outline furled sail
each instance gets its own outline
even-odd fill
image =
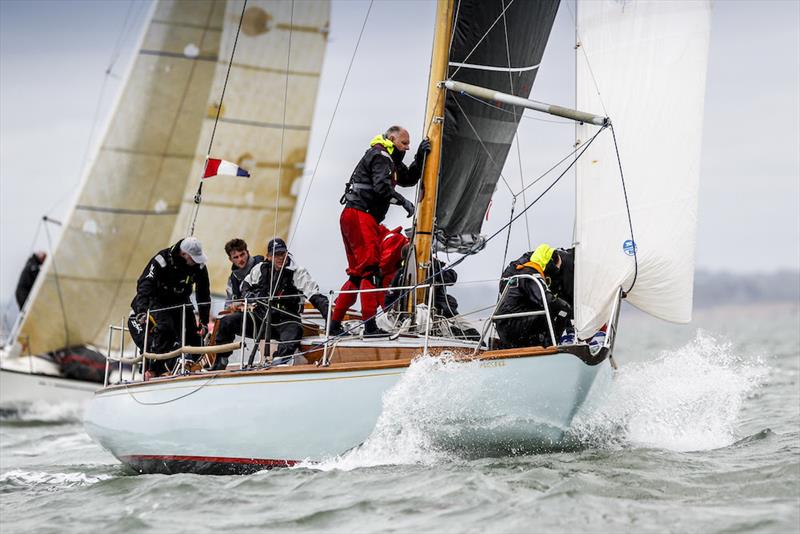
[[[242,25],[214,139],[212,157],[234,162],[251,173],[252,178],[218,177],[205,183],[195,230],[209,256],[208,267],[213,293],[223,294],[230,271],[230,263],[224,251],[224,243],[235,237],[246,239],[253,253],[263,253],[268,240],[276,235],[286,238],[300,186],[319,80],[328,34],[330,7],[325,1],[296,2],[251,0],[244,11]],[[191,172],[185,186],[180,214],[172,236],[174,242],[186,235],[195,206],[194,197],[203,168],[242,9],[243,1],[228,1],[218,64]]]
[[[133,62],[99,150],[83,182],[79,197],[66,223],[54,253],[50,254],[29,300],[17,339],[28,344],[32,353],[41,353],[67,346],[93,342],[104,343],[109,322],[118,323],[127,313],[138,276],[151,255],[167,244],[181,201],[188,173],[192,165],[217,61],[224,3],[211,0],[163,0],[151,9],[151,18],[145,27],[137,56]]]
[[[606,113],[614,126],[623,167],[635,243],[631,239],[625,201],[611,132],[603,132],[578,162],[576,241],[576,326],[582,338],[591,335],[607,320],[618,289],[629,290],[635,275],[634,249],[638,263],[635,285],[627,297],[628,302],[654,316],[674,322],[688,322],[691,317],[698,186],[703,111],[710,28],[710,2],[663,2],[592,0],[578,3],[577,109]],[[578,141],[585,141],[597,130],[594,126],[578,127]]]
[[[479,235],[484,217],[504,165],[522,113],[511,106],[493,107],[467,96],[449,92],[446,97],[441,167],[436,213],[436,234],[440,246],[456,249],[469,248]],[[558,0],[527,1],[519,0],[459,0],[454,11],[453,34],[449,57],[448,79],[492,89],[527,98],[531,91],[559,4]]]

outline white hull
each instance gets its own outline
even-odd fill
[[[86,403],[92,399],[94,392],[100,388],[102,384],[63,377],[57,365],[48,359],[35,356],[16,356],[4,347],[0,352],[0,407],[7,409],[32,404]]]
[[[382,397],[408,373],[408,366],[368,370],[261,373],[235,373],[184,380],[170,380],[110,388],[98,392],[86,411],[85,424],[90,436],[126,464],[144,472],[203,471],[248,471],[270,466],[286,466],[302,460],[318,461],[340,455],[363,443],[370,436],[383,409]],[[449,432],[439,440],[444,447],[474,444],[489,450],[499,447],[519,450],[533,444],[560,445],[576,411],[583,404],[599,375],[604,383],[611,375],[608,361],[591,367],[569,353],[544,356],[507,358],[447,364],[447,371],[427,376],[442,380],[441,391],[446,391],[454,375],[452,366],[461,366],[480,380],[466,380],[458,395],[459,409],[458,433]],[[501,385],[502,389],[486,389],[490,384]]]

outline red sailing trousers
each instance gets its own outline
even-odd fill
[[[373,283],[367,277],[378,273],[380,261],[380,226],[370,214],[350,207],[343,209],[340,219],[340,225],[348,263],[347,273],[350,278],[342,287],[342,291],[374,289]],[[377,311],[377,306],[383,302],[382,293],[361,293],[361,303],[362,319],[373,318]],[[358,294],[352,293],[345,293],[337,297],[332,315],[332,321],[342,321],[348,309],[356,302]]]

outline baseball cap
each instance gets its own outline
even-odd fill
[[[267,247],[267,252],[269,255],[273,255],[276,253],[287,252],[288,248],[285,242],[282,238],[274,238],[268,242]]]
[[[202,245],[199,239],[195,237],[187,237],[182,242],[180,246],[180,250],[190,255],[193,261],[198,264],[205,264],[208,260],[207,256],[203,252]]]

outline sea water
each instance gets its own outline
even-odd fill
[[[800,310],[796,305],[701,310],[692,326],[671,326],[631,313],[625,314],[617,347],[618,370],[610,390],[579,413],[570,432],[576,445],[568,450],[480,457],[443,447],[433,436],[459,417],[458,374],[448,377],[451,391],[430,391],[431,361],[419,361],[384,399],[384,410],[372,435],[360,448],[324,462],[242,476],[132,475],[87,437],[80,421],[80,406],[34,406],[23,412],[5,413],[0,426],[0,532],[118,531],[187,532],[219,531],[440,532],[799,532],[800,520]]]

